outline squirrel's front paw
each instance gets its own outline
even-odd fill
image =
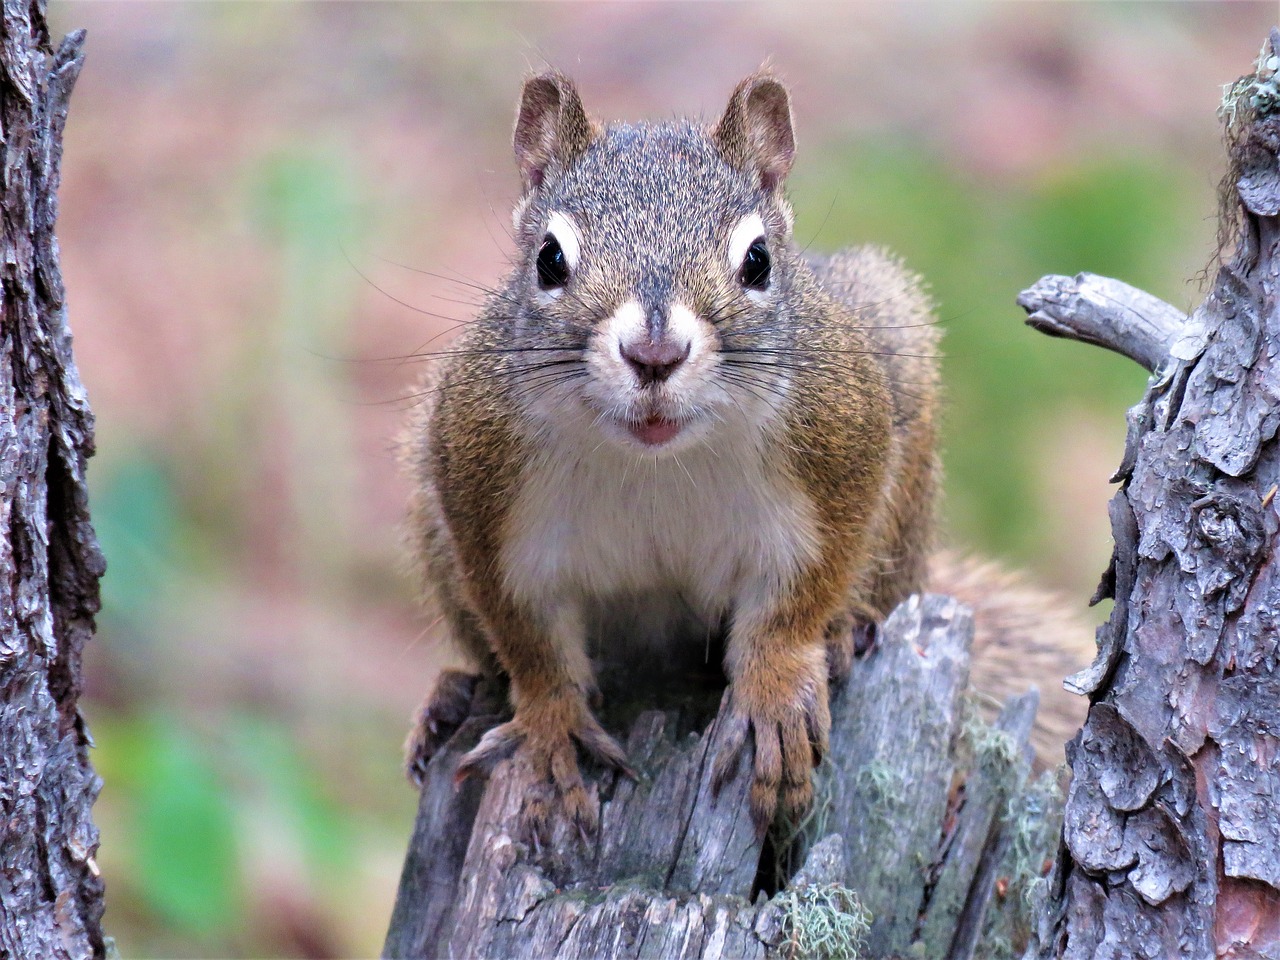
[[[601,727],[579,694],[571,694],[534,701],[518,711],[513,719],[488,731],[474,749],[464,756],[455,777],[459,781],[476,774],[487,776],[497,762],[514,754],[517,761],[528,768],[534,782],[524,799],[519,828],[535,840],[547,836],[552,819],[559,812],[581,831],[594,831],[598,823],[598,807],[586,789],[579,768],[575,743],[601,764],[614,767],[629,776],[635,776],[621,747]]]
[[[757,831],[762,835],[773,821],[781,797],[782,813],[795,817],[811,805],[813,797],[811,771],[826,750],[830,719],[825,663],[815,669],[797,670],[793,676],[781,676],[775,673],[762,678],[748,675],[731,684],[728,707],[721,720],[728,723],[727,742],[714,763],[712,787],[716,794],[735,773],[741,756],[753,756],[750,808]],[[748,734],[753,748],[748,748]]]
[[[476,675],[454,670],[445,670],[440,675],[430,695],[422,702],[404,746],[406,776],[419,788],[423,787],[426,778],[427,765],[431,758],[453,734],[468,716],[479,679]]]

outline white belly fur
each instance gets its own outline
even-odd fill
[[[756,439],[742,432],[664,457],[607,443],[583,444],[580,438],[548,439],[528,467],[509,519],[501,562],[503,578],[514,596],[543,611],[571,604],[586,613],[607,611],[615,603],[628,632],[664,632],[682,620],[713,624],[748,598],[754,608],[789,588],[797,572],[818,557],[815,510],[794,483],[766,463]],[[634,616],[637,597],[644,597],[645,616]]]

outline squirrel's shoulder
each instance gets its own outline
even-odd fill
[[[808,263],[823,293],[844,308],[844,322],[855,325],[859,334],[870,341],[892,398],[895,422],[901,425],[929,416],[940,387],[940,330],[934,310],[934,304],[921,277],[907,266],[902,259],[881,246],[870,245],[847,248],[829,256],[807,256]]]
[[[940,334],[934,314],[934,304],[920,275],[908,267],[901,257],[880,246],[863,245],[843,249],[831,255],[810,255],[806,258],[819,284],[827,294],[853,312],[868,334],[888,348],[900,352],[926,353],[937,349]]]

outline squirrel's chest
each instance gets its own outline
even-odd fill
[[[670,588],[707,615],[729,608],[742,593],[786,590],[796,573],[818,556],[817,525],[812,503],[785,475],[749,452],[700,450],[674,457],[643,459],[612,451],[585,456],[553,446],[528,466],[508,516],[501,569],[509,587],[517,597],[537,602],[557,597],[603,598]]]

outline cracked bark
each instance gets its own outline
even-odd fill
[[[0,958],[56,960],[104,955],[101,925],[103,887],[93,858],[99,838],[90,811],[101,784],[87,760],[89,737],[78,709],[81,649],[93,632],[103,562],[89,519],[83,469],[93,449],[93,419],[73,361],[55,235],[61,142],[72,87],[82,64],[83,30],[66,37],[56,52],[51,48],[43,2],[5,1],[0,50],[0,155],[3,159],[0,208],[0,277],[3,311],[0,315]]]
[[[1111,617],[1099,631],[1099,657],[1071,683],[1092,698],[1088,721],[1066,754],[1073,772],[1060,850],[1039,915],[1029,958],[1187,957],[1280,957],[1280,626],[1280,563],[1276,493],[1280,483],[1280,218],[1280,117],[1276,86],[1280,31],[1273,30],[1255,72],[1232,89],[1228,119],[1229,176],[1224,186],[1224,222],[1237,230],[1232,258],[1221,266],[1206,300],[1187,318],[1146,294],[1100,278],[1046,278],[1019,298],[1035,325],[1124,353],[1153,371],[1145,396],[1129,413],[1129,432],[1110,511],[1115,547],[1098,596],[1115,598]]]

